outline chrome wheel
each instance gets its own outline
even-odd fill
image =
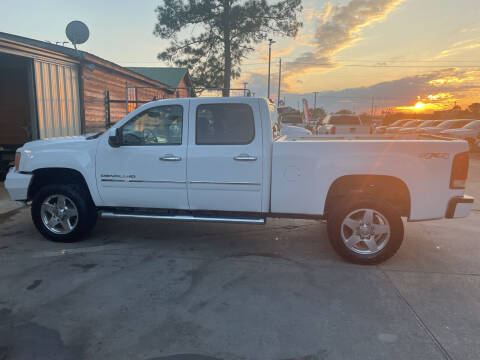
[[[377,211],[372,209],[357,209],[346,216],[341,225],[341,236],[344,243],[350,250],[356,253],[364,255],[369,255],[377,253],[383,249],[390,239],[391,235],[390,225],[386,217]]]
[[[78,211],[73,201],[69,198],[63,195],[57,194],[59,195],[52,195],[45,199],[41,206],[40,212],[42,221],[46,228],[50,231],[56,234],[68,234],[74,230],[78,223]]]

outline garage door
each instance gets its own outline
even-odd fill
[[[41,139],[53,137],[79,135],[81,131],[80,104],[79,99],[78,73],[76,65],[57,64],[35,59],[34,61],[37,111],[39,136]]]

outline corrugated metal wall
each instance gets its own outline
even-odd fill
[[[57,64],[35,59],[34,61],[38,125],[39,135],[40,139],[53,137],[79,135],[81,132],[81,125],[78,77],[77,67],[73,65]]]

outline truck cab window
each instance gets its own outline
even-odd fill
[[[246,145],[253,141],[255,134],[255,129],[253,112],[250,106],[246,104],[204,104],[197,107],[196,124],[196,145]]]
[[[182,141],[183,115],[183,107],[178,105],[162,106],[148,109],[136,116],[121,128],[122,139],[123,145],[181,145]]]

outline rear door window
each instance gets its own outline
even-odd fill
[[[245,145],[251,143],[255,136],[254,114],[251,107],[246,104],[205,104],[197,106],[196,119],[196,145]]]

